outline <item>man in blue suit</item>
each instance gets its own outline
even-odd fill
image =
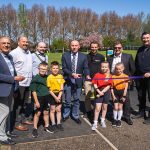
[[[89,75],[89,71],[88,66],[87,57],[83,54],[79,52],[80,46],[79,42],[77,40],[73,40],[72,42],[71,40],[71,46],[70,44],[71,51],[67,52],[62,55],[62,68],[64,77],[66,81],[65,88],[65,101],[63,113],[63,121],[64,121],[69,118],[71,111],[71,116],[74,121],[78,124],[81,124],[81,122],[79,118],[79,104],[82,87],[84,74],[87,79],[90,79]],[[73,96],[73,104],[71,108],[71,99]],[[72,107],[72,111],[71,109]]]
[[[15,88],[15,81],[20,81],[24,79],[24,77],[20,76],[16,76],[14,66],[12,59],[13,58],[9,55],[10,47],[10,39],[7,37],[0,37],[0,144],[9,145],[15,144],[15,142],[11,140],[12,139],[8,137],[6,133],[6,121],[8,117],[10,110],[10,108],[12,104],[13,93]],[[10,121],[9,119],[8,122]]]

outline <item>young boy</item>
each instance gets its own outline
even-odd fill
[[[100,73],[96,73],[93,79],[92,80],[93,85],[94,83],[94,87],[97,93],[96,97],[97,97],[95,101],[96,102],[94,118],[94,124],[92,126],[92,130],[96,130],[98,121],[99,114],[101,110],[102,107],[102,110],[101,125],[104,129],[105,127],[106,129],[105,118],[107,111],[107,107],[110,97],[110,90],[109,90],[112,83],[112,80],[110,79],[103,80],[106,78],[111,78],[110,74],[109,63],[107,62],[102,62],[100,68],[101,72]]]
[[[57,61],[53,61],[51,64],[51,74],[48,76],[47,81],[47,85],[49,89],[50,95],[50,117],[52,124],[52,130],[56,131],[58,130],[62,131],[64,130],[61,124],[61,115],[62,99],[63,89],[65,80],[64,80],[62,75],[60,74],[59,73],[59,63]],[[56,113],[57,124],[56,126],[55,115],[55,111]]]
[[[123,104],[125,101],[127,97],[128,81],[128,75],[127,75],[123,73],[124,69],[124,67],[123,63],[117,63],[115,66],[115,74],[111,77],[114,78],[121,78],[119,79],[114,79],[113,82],[111,91],[113,103],[114,103],[114,108],[113,113],[114,119],[112,123],[112,127],[113,126],[121,127],[121,119],[123,112]]]
[[[30,87],[30,89],[32,92],[33,97],[36,110],[35,109],[34,122],[34,127],[32,132],[32,136],[35,138],[38,137],[37,127],[40,115],[43,113],[43,117],[45,125],[44,128],[44,130],[50,133],[54,133],[53,132],[49,126],[49,113],[48,108],[49,108],[48,104],[50,99],[50,94],[46,84],[47,78],[48,64],[45,62],[41,62],[43,63],[40,63],[38,68],[39,70],[39,74],[36,75],[32,80]]]

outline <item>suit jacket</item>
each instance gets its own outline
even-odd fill
[[[78,56],[77,65],[76,72],[77,74],[81,74],[82,76],[82,78],[75,79],[75,82],[78,87],[82,87],[83,77],[83,75],[89,75],[88,63],[86,55],[85,55],[82,53],[78,52]],[[71,56],[71,52],[67,52],[63,54],[62,57],[62,68],[64,77],[66,81],[66,82],[70,82],[71,84],[72,75],[72,71]]]
[[[135,72],[135,64],[133,60],[133,58],[131,54],[122,53],[121,58],[121,62],[124,64],[125,68],[124,73],[130,76],[134,74]],[[110,55],[112,56],[108,56],[107,61],[108,61],[110,65],[110,69],[112,67],[113,59],[114,55]]]
[[[15,86],[14,76],[12,76],[8,66],[4,59],[2,55],[0,53],[0,97],[8,97],[10,94],[11,90],[13,90],[12,88],[16,87]],[[12,59],[12,58],[9,54],[10,60],[11,62],[14,67],[14,65]]]

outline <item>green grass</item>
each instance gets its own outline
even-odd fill
[[[61,61],[62,53],[47,53],[49,60],[49,64],[53,61],[58,61],[61,65]],[[134,50],[124,50],[123,52],[125,53],[132,54],[132,55],[135,60],[136,52],[138,51]],[[105,56],[106,52],[104,51],[100,51],[98,52]],[[87,54],[87,52],[84,53]]]

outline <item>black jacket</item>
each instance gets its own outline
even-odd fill
[[[134,74],[135,72],[135,64],[133,58],[131,54],[122,53],[121,58],[121,62],[124,64],[125,68],[124,73],[130,76]],[[108,56],[107,61],[108,61],[110,65],[110,69],[111,69],[113,61],[114,55],[110,55],[112,56]]]
[[[139,48],[135,59],[136,73],[138,75],[142,75],[148,72],[150,72],[150,46],[147,47],[143,46]]]

